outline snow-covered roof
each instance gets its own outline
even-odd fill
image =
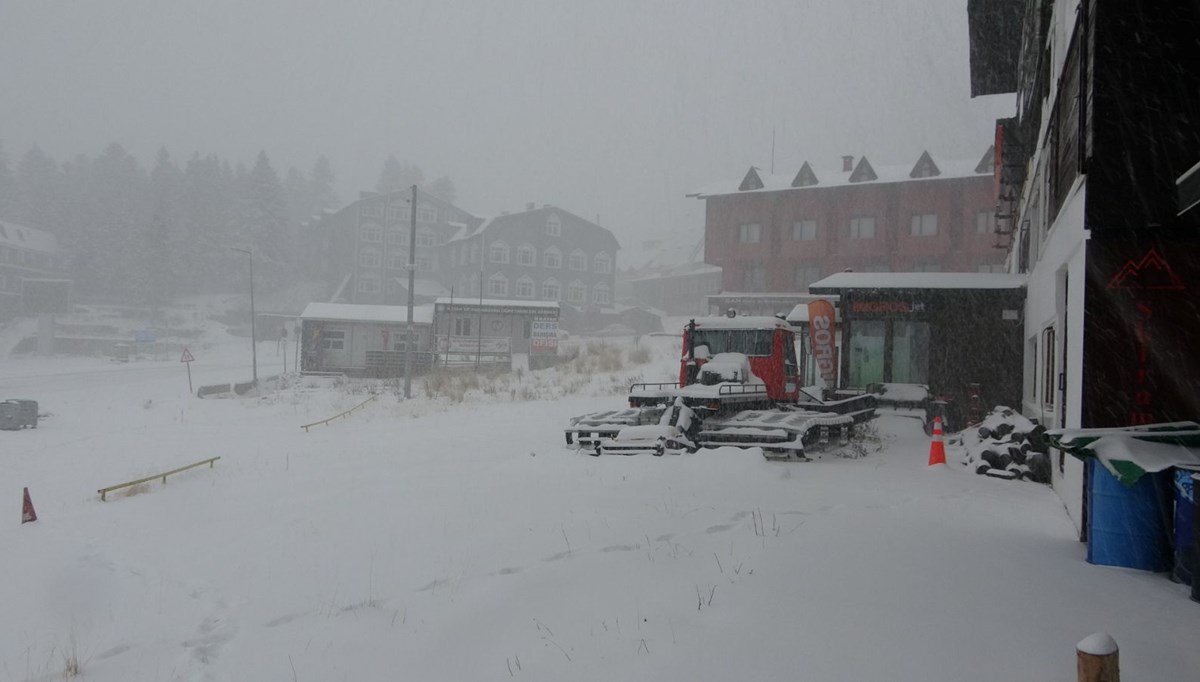
[[[870,164],[878,178],[851,183],[850,178],[853,172],[834,169],[810,166],[817,180],[816,184],[799,187],[792,186],[796,173],[785,174],[771,173],[756,167],[751,168],[761,182],[762,188],[740,190],[747,174],[735,179],[728,179],[710,184],[687,194],[687,197],[703,198],[732,194],[746,194],[779,191],[798,191],[850,185],[869,185],[902,182],[923,182],[956,178],[986,176],[991,174],[991,169],[984,173],[977,173],[976,169],[980,166],[980,160],[935,161],[940,173],[935,176],[914,178],[909,176],[914,168],[914,164],[878,166]]]
[[[786,317],[789,322],[793,324],[802,322],[807,323],[809,320],[809,302],[804,302],[796,305]],[[812,300],[826,300],[835,306],[835,321],[841,322],[841,313],[839,308],[837,308],[837,303],[841,297],[837,295],[812,295]]]
[[[395,323],[407,323],[407,306],[351,304],[341,304],[317,302],[310,302],[301,315],[301,319],[358,322]],[[413,323],[432,324],[434,306],[426,304],[413,307]]]
[[[533,308],[542,309],[559,309],[559,303],[552,301],[541,301],[498,299],[481,299],[469,296],[465,297],[440,297],[436,299],[435,304],[482,305],[486,307]]]
[[[439,282],[430,278],[422,277],[414,278],[414,294],[427,297],[438,297],[450,294],[449,289]],[[392,278],[402,290],[407,291],[407,276]]]
[[[1025,275],[998,273],[927,272],[915,273],[873,273],[843,272],[831,275],[809,285],[809,291],[837,289],[1012,289],[1024,287],[1026,283]]]
[[[17,248],[48,253],[57,252],[57,244],[54,235],[48,232],[6,221],[0,221],[0,244]]]
[[[703,263],[685,263],[673,267],[651,270],[644,274],[626,279],[627,282],[641,282],[676,277],[691,276],[704,274],[721,273],[722,267]]]
[[[787,321],[776,317],[760,316],[739,316],[735,317],[717,316],[695,318],[696,328],[707,329],[760,329],[791,328]]]

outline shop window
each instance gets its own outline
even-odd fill
[[[851,324],[849,346],[849,378],[851,387],[864,387],[870,384],[884,382],[884,362],[886,323],[881,320],[856,320]]]
[[[345,331],[339,330],[324,330],[321,335],[321,348],[325,350],[344,350],[345,346]]]
[[[891,382],[898,383],[928,384],[930,329],[927,322],[895,321],[893,325]]]

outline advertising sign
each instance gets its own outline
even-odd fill
[[[837,372],[837,358],[835,342],[836,338],[836,320],[834,307],[829,301],[822,299],[808,303],[809,319],[809,329],[815,362],[826,388],[836,388]]]

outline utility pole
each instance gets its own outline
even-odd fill
[[[417,196],[418,187],[414,184],[412,188],[412,194],[410,210],[410,227],[408,271],[407,324],[405,354],[405,386],[404,391],[406,400],[411,398],[412,354],[415,274],[416,268],[415,260],[416,242]]]

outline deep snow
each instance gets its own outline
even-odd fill
[[[0,499],[12,505],[0,522],[5,561],[0,594],[0,680],[61,680],[66,658],[76,657],[87,680],[447,680],[514,679],[1074,680],[1075,643],[1100,630],[1115,637],[1128,679],[1190,680],[1200,668],[1200,607],[1163,576],[1090,565],[1057,496],[1046,486],[978,477],[961,467],[927,467],[928,440],[915,420],[885,415],[876,421],[885,447],[857,460],[831,456],[809,463],[767,462],[756,451],[714,450],[675,457],[591,457],[564,449],[562,430],[571,415],[622,405],[618,395],[589,395],[617,382],[596,376],[583,391],[522,401],[513,393],[471,395],[464,403],[398,398],[390,390],[355,415],[305,433],[298,425],[331,416],[367,397],[352,385],[307,380],[257,399],[202,400],[189,396],[183,366],[172,360],[113,364],[98,358],[0,358],[0,397],[36,398],[50,415],[36,431],[0,432]],[[229,339],[194,352],[196,384],[246,379],[245,340]],[[216,455],[218,464],[150,483],[142,494],[99,502],[96,489]],[[672,374],[675,339],[654,338],[659,348],[646,379]],[[23,486],[29,486],[40,520],[20,526],[17,505]],[[259,346],[259,363],[274,362],[274,343]]]

